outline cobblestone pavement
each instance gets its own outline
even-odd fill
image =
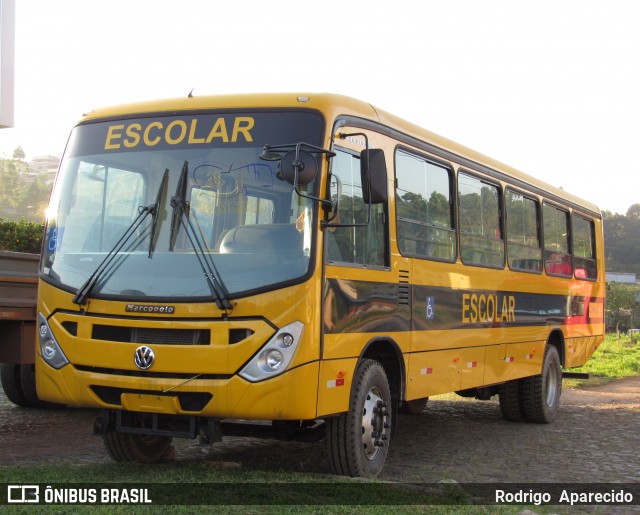
[[[633,378],[616,384],[584,391],[564,390],[562,407],[555,422],[549,425],[506,422],[501,417],[497,401],[480,402],[431,400],[421,415],[399,415],[397,436],[392,442],[382,479],[407,482],[451,479],[461,482],[636,482],[640,479],[640,378]],[[25,409],[12,405],[0,391],[0,465],[47,463],[68,463],[73,464],[111,462],[100,438],[92,435],[95,411],[80,409]],[[324,443],[307,444],[243,438],[227,438],[211,447],[203,447],[191,440],[175,440],[176,459],[208,461],[212,466],[220,466],[327,473]]]

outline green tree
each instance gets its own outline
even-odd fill
[[[640,204],[635,204],[631,205],[628,210],[626,215],[628,219],[635,220],[640,220]]]
[[[19,208],[23,202],[25,194],[24,186],[21,180],[19,162],[15,160],[0,159],[0,216],[6,217],[19,218]]]
[[[21,146],[17,146],[13,153],[13,159],[18,160],[24,160],[26,156],[25,152],[24,151]]]
[[[627,215],[613,214],[607,211],[603,212],[605,252],[607,270],[640,274],[640,246],[638,243],[640,240],[640,204],[635,204],[629,208]]]
[[[628,329],[640,320],[634,320],[638,315],[638,303],[637,301],[640,296],[640,285],[613,282],[608,284],[606,303],[606,312],[609,318],[609,326],[615,328],[617,332]]]
[[[12,159],[0,159],[0,217],[7,219],[18,220],[22,218],[40,224],[44,219],[46,206],[50,195],[51,187],[43,176],[34,176],[29,174],[29,165],[24,159],[26,154],[20,145],[14,150]]]
[[[39,222],[45,219],[45,211],[47,207],[51,190],[51,185],[47,183],[45,177],[39,176],[31,182],[31,183],[26,189],[25,202],[28,213],[24,215],[25,217],[35,222]]]

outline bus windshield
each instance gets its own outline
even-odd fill
[[[315,203],[298,195],[279,175],[278,162],[262,161],[259,157],[265,145],[289,144],[302,141],[319,146],[324,119],[312,111],[273,112],[196,114],[105,121],[80,125],[73,130],[61,166],[48,211],[48,221],[43,252],[42,273],[46,281],[72,292],[83,288],[102,264],[103,269],[91,287],[91,297],[161,300],[173,298],[210,300],[213,294],[205,268],[216,270],[215,280],[224,285],[225,293],[232,297],[282,286],[302,279],[309,272]],[[304,187],[306,192],[313,193],[318,179]],[[148,210],[153,216],[139,216]]]

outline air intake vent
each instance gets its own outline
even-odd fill
[[[231,329],[229,332],[229,343],[232,344],[238,343],[242,341],[251,336],[255,332],[250,329]]]
[[[95,339],[128,343],[140,343],[176,345],[210,345],[210,332],[205,330],[162,329],[152,328],[126,327],[101,325],[93,325],[92,337]]]
[[[403,270],[399,270],[398,300],[398,305],[410,305],[410,284],[409,271]]]
[[[61,324],[65,330],[71,335],[75,337],[76,336],[77,336],[78,323],[76,322],[69,321],[65,321]]]

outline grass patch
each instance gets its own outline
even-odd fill
[[[97,489],[99,498],[101,488],[149,488],[150,496],[155,506],[137,506],[114,505],[92,506],[48,505],[42,504],[29,506],[29,513],[76,512],[117,513],[153,513],[160,511],[160,505],[167,505],[171,512],[194,513],[187,506],[199,505],[198,511],[222,513],[377,513],[431,513],[442,514],[457,513],[504,514],[519,513],[523,507],[511,506],[497,507],[472,504],[473,500],[456,484],[402,484],[315,474],[255,471],[236,469],[221,469],[205,462],[173,462],[150,466],[134,464],[40,465],[0,467],[0,483],[31,485],[40,484],[40,500],[44,499],[44,486],[51,485],[54,489],[71,488]],[[6,505],[2,507],[4,513],[24,513],[24,506]]]
[[[584,372],[590,374],[590,379],[586,380],[574,379],[564,381],[566,386],[592,386],[604,384],[617,379],[640,376],[640,343],[626,335],[621,335],[620,339],[614,334],[609,334],[588,362],[582,367],[571,369],[571,372]]]

